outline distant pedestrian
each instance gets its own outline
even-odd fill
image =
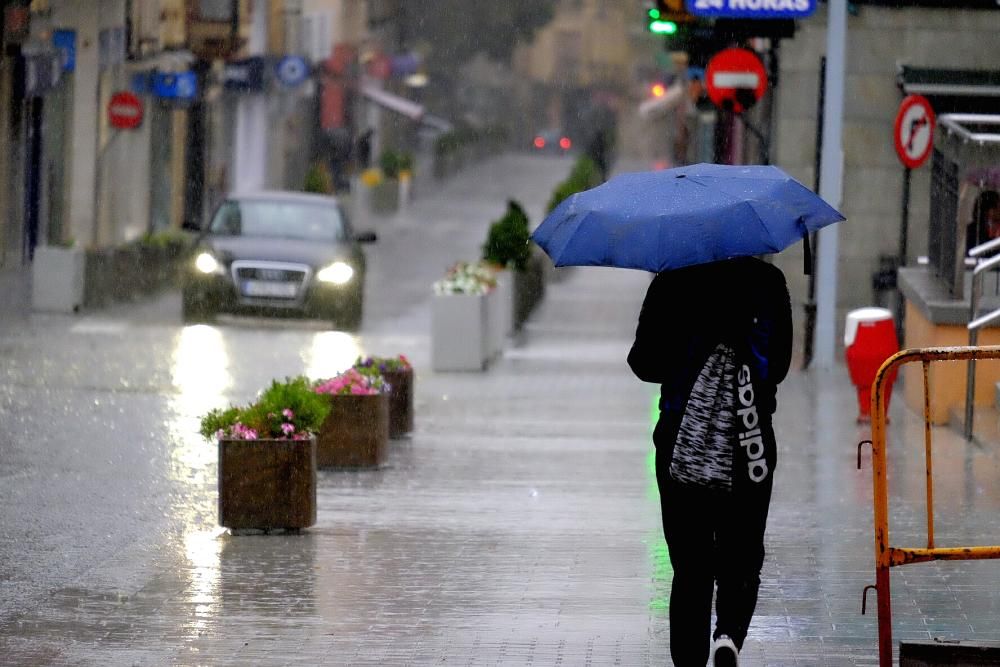
[[[764,550],[764,535],[776,462],[776,447],[771,417],[776,408],[776,386],[785,378],[790,364],[792,333],[790,300],[782,271],[767,262],[749,256],[658,273],[650,285],[640,313],[635,339],[627,361],[640,380],[661,384],[660,415],[653,434],[663,525],[673,571],[670,601],[670,651],[677,667],[704,666],[711,656],[714,665],[736,665],[757,601]],[[715,628],[711,629],[713,589],[717,587]]]
[[[372,128],[368,128],[360,135],[357,141],[357,149],[356,153],[360,169],[364,170],[371,166],[372,144],[374,131]]]
[[[1000,238],[1000,194],[994,190],[986,190],[981,192],[976,201],[973,212],[973,220],[967,225],[966,238],[967,251],[976,246],[996,238]]]

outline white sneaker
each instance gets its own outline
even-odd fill
[[[713,641],[711,665],[714,667],[738,667],[739,663],[738,655],[738,651],[732,639],[726,635],[721,635]]]

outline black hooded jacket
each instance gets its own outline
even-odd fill
[[[757,382],[757,403],[763,415],[772,415],[776,407],[776,387],[786,376],[791,360],[792,330],[790,299],[783,273],[776,267],[759,259],[747,257],[682,268],[657,274],[651,283],[641,309],[634,343],[628,356],[628,362],[635,375],[643,381],[661,384],[660,412],[672,417],[682,413],[695,379],[708,357],[719,343],[729,343],[748,351]]]

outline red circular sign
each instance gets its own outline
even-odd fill
[[[933,147],[933,140],[936,118],[930,103],[925,97],[918,95],[909,95],[902,101],[895,120],[894,129],[894,142],[897,155],[904,166],[910,169],[918,168],[927,160]]]
[[[130,91],[121,91],[113,94],[110,99],[108,106],[108,116],[110,125],[117,129],[135,129],[141,125],[143,118],[143,104],[139,97]]]
[[[739,48],[728,48],[712,57],[706,68],[705,81],[709,97],[716,106],[739,113],[746,111],[763,96],[767,88],[768,78],[763,64],[759,57],[751,50]]]

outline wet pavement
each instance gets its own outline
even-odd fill
[[[369,295],[364,326],[357,337],[324,330],[319,323],[224,319],[216,326],[182,327],[177,294],[75,317],[32,315],[0,328],[0,662],[6,665],[488,665],[669,665],[667,611],[671,572],[661,533],[650,442],[656,388],[634,379],[624,362],[649,276],[635,271],[575,268],[548,285],[546,300],[487,373],[433,373],[429,361],[429,285],[453,260],[475,258],[490,220],[500,215],[508,195],[522,200],[536,222],[553,186],[569,172],[568,161],[510,156],[478,166],[391,220],[368,221],[382,236],[369,255]],[[794,371],[779,390],[779,455],[760,602],[742,657],[746,665],[877,665],[874,597],[867,616],[860,616],[861,589],[874,581],[870,459],[856,470],[856,445],[868,432],[855,424],[855,398],[843,367],[830,372]],[[233,536],[216,526],[216,449],[196,435],[198,415],[213,405],[248,399],[273,377],[305,372],[318,377],[346,367],[360,353],[399,353],[410,355],[416,367],[416,429],[410,438],[391,442],[387,466],[376,471],[319,473],[318,524],[301,535]],[[1000,640],[1000,561],[909,565],[892,572],[895,639]],[[938,545],[989,544],[1000,539],[1000,442],[968,445],[948,428],[934,429]],[[920,546],[924,527],[923,429],[919,419],[894,400],[890,433],[891,538],[896,546]]]

